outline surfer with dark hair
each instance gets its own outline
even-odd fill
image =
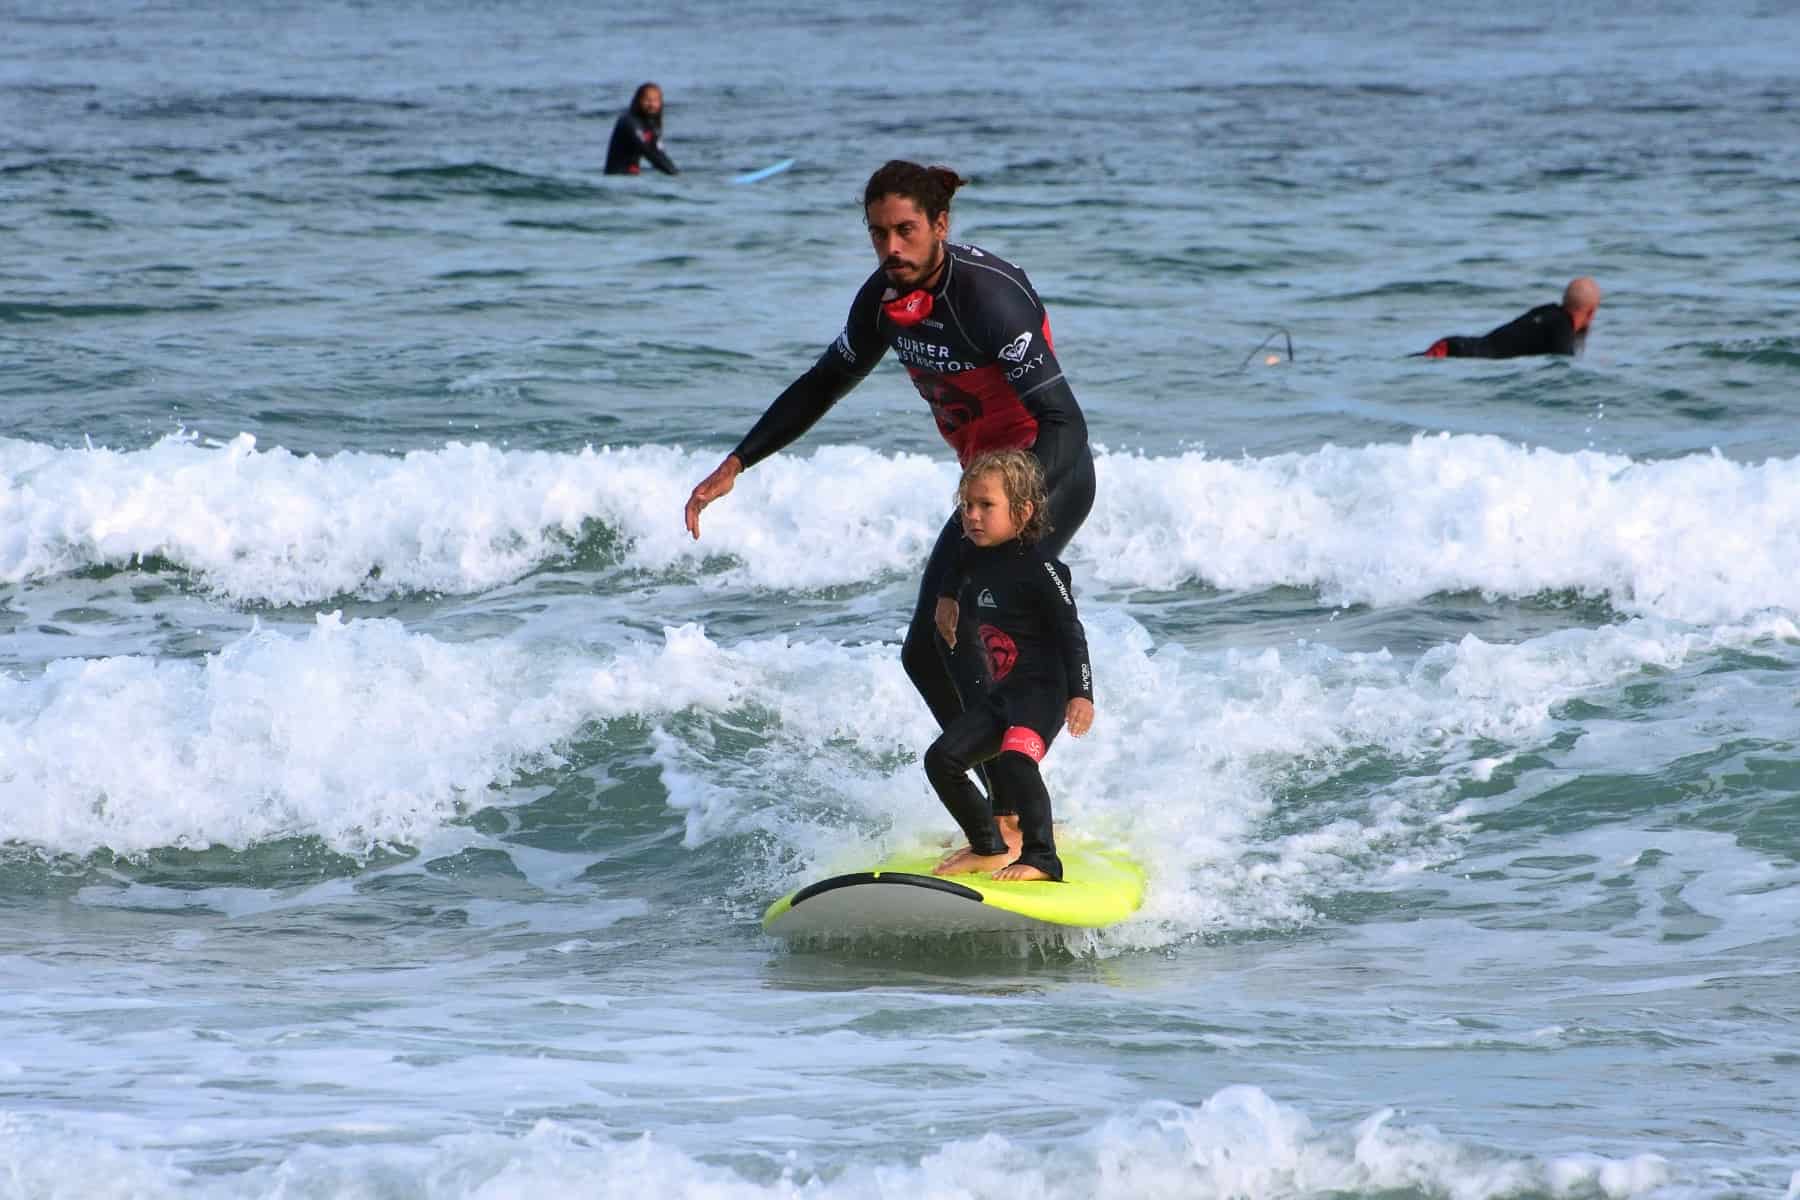
[[[659,170],[670,175],[679,174],[678,168],[662,148],[663,96],[661,88],[653,82],[645,82],[638,87],[628,108],[619,116],[612,133],[605,166],[605,174],[640,174],[640,160],[647,159]]]
[[[739,474],[795,441],[868,375],[891,347],[962,466],[989,451],[1025,450],[1038,460],[1046,481],[1050,531],[1041,544],[1046,554],[1058,557],[1086,517],[1094,500],[1095,478],[1084,416],[1055,356],[1045,308],[1022,270],[979,247],[949,243],[950,200],[966,181],[948,168],[893,159],[872,173],[863,193],[863,216],[879,265],[854,298],[843,330],[812,367],[778,396],[739,444],[692,492],[684,510],[685,527],[698,539],[702,509],[731,491]],[[963,536],[960,514],[951,514],[927,559],[917,601],[902,649],[902,664],[940,726],[947,728],[986,687],[985,666],[966,620],[954,645],[938,634],[940,611],[953,602],[946,588],[958,575]],[[1020,837],[1008,787],[998,781],[993,800],[1010,845]]]
[[[1088,732],[1094,716],[1092,674],[1085,633],[1076,611],[1069,568],[1043,550],[1048,508],[1042,467],[1030,452],[1013,450],[978,455],[965,470],[958,489],[958,506],[966,542],[956,577],[946,582],[951,600],[937,612],[938,632],[951,647],[957,646],[961,611],[971,611],[990,682],[943,731],[923,756],[927,778],[970,842],[941,860],[933,872],[942,876],[990,870],[997,880],[1061,880],[1062,866],[1054,845],[1050,800],[1037,765],[1064,724],[1077,738]],[[969,779],[968,771],[984,763],[995,792],[1008,796],[1016,808],[1021,844],[1015,851],[1002,836],[991,803]]]
[[[1541,355],[1575,355],[1581,350],[1601,297],[1599,286],[1592,277],[1582,276],[1567,284],[1561,303],[1540,305],[1480,337],[1456,336],[1440,338],[1426,350],[1412,356],[1429,358],[1470,357],[1497,359]]]

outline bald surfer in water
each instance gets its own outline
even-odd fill
[[[1480,337],[1451,336],[1439,339],[1426,350],[1412,356],[1430,358],[1469,357],[1498,359],[1538,355],[1574,355],[1580,352],[1601,298],[1601,292],[1594,278],[1583,276],[1569,282],[1560,304],[1541,305]]]
[[[678,174],[679,170],[663,149],[661,139],[663,108],[663,92],[657,84],[648,81],[637,88],[628,109],[619,116],[612,133],[605,168],[605,174],[640,174],[640,160],[647,159],[659,170],[670,175]]]

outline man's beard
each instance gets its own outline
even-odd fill
[[[916,271],[910,271],[905,279],[895,278],[892,267],[900,265],[897,259],[889,259],[882,264],[884,272],[888,274],[889,282],[898,287],[915,287],[922,286],[925,280],[932,276],[943,262],[944,251],[942,242],[937,242],[931,260]]]

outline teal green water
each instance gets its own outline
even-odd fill
[[[12,13],[0,64],[0,754],[0,1196],[1789,1197],[1800,1187],[1794,994],[1800,811],[1792,674],[1800,664],[1800,445],[1786,416],[1799,371],[1795,23],[1777,7],[1475,14],[1370,6],[947,8],[886,24],[823,5],[591,10],[565,4],[147,8],[101,1]],[[917,940],[798,951],[761,935],[762,908],[800,883],[949,830],[917,762],[932,730],[897,661],[917,569],[947,511],[954,467],[899,369],[886,364],[798,445],[748,474],[692,543],[679,526],[687,491],[836,332],[869,263],[856,205],[867,172],[891,155],[950,162],[974,181],[958,198],[954,233],[1027,268],[1100,449],[1098,505],[1068,552],[1096,662],[1099,724],[1046,760],[1060,820],[1129,847],[1151,877],[1141,915],[1094,937]],[[1426,363],[1405,355],[1552,299],[1573,273],[1595,274],[1607,295],[1580,359]],[[675,179],[600,176],[610,119],[645,76],[665,86]],[[744,188],[729,177],[791,156],[794,169]]]

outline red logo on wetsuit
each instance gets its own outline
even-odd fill
[[[923,372],[916,372],[914,376],[915,385],[927,401],[941,433],[948,439],[960,428],[982,415],[979,400],[955,387],[940,377],[935,377]]]
[[[1035,731],[1025,726],[1012,726],[1005,731],[1001,747],[1002,752],[1010,751],[1025,755],[1035,762],[1041,762],[1046,752],[1045,742]]]
[[[991,676],[994,682],[998,683],[1010,673],[1017,661],[1017,647],[1012,638],[1004,631],[993,625],[980,625],[978,632],[986,652]]]
[[[931,313],[933,306],[933,298],[930,293],[920,290],[914,290],[906,295],[883,302],[883,310],[886,316],[896,324],[905,327],[916,325]]]

